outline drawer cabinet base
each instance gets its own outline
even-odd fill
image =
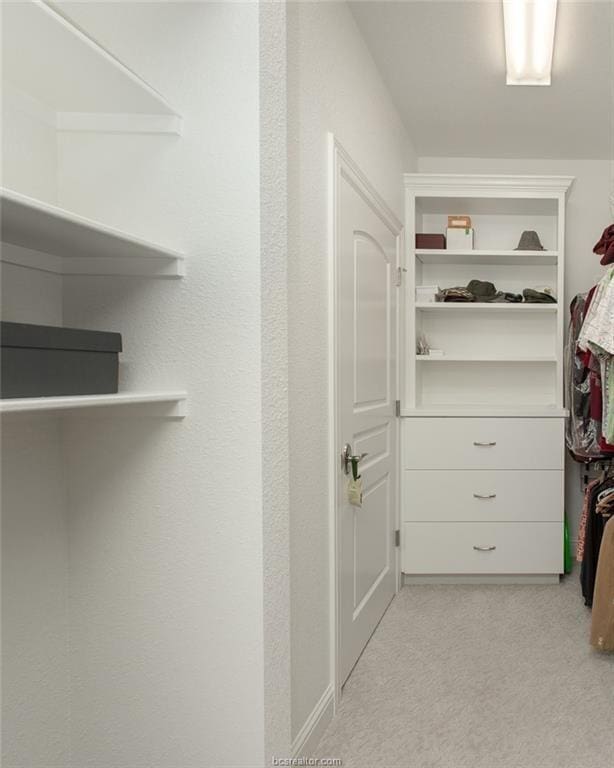
[[[563,524],[554,522],[535,522],[531,523],[505,522],[490,523],[484,522],[405,522],[402,531],[402,571],[407,574],[456,575],[478,574],[483,575],[507,575],[524,574],[528,575],[559,574],[563,572]]]
[[[525,575],[519,574],[511,575],[417,575],[403,574],[402,581],[403,586],[420,585],[471,585],[476,584],[509,585],[554,585],[559,584],[560,578],[559,574],[547,575]]]

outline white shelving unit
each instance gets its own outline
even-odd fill
[[[133,406],[160,405],[167,405],[172,406],[172,411],[168,411],[164,414],[181,418],[185,416],[185,406],[188,394],[184,392],[125,392],[119,394],[55,397],[21,398],[0,400],[0,414],[25,414],[59,412],[68,412],[78,410]]]
[[[514,250],[445,250],[433,249],[414,249],[414,254],[419,261],[424,264],[498,265],[530,266],[541,265],[548,266],[556,264],[558,257],[558,251],[545,251],[541,252]]]
[[[3,57],[2,80],[5,110],[16,109],[55,132],[95,132],[125,134],[182,134],[182,117],[161,94],[64,16],[60,8],[38,0],[3,4]],[[1,189],[2,240],[10,245],[2,249],[2,262],[65,275],[138,275],[175,278],[185,276],[184,253],[170,246],[153,242],[66,209],[54,201],[41,199],[30,194],[27,188]]]
[[[562,408],[521,405],[514,406],[470,405],[454,405],[446,406],[422,407],[414,410],[404,409],[403,415],[407,418],[411,417],[462,418],[479,418],[483,417],[504,419],[511,418],[554,418],[558,419],[566,417],[566,410]]]
[[[406,201],[405,386],[401,405],[403,442],[402,569],[408,581],[500,577],[514,581],[556,581],[563,568],[564,434],[563,370],[565,203],[572,178],[552,177],[442,175],[406,174]],[[493,282],[499,291],[522,294],[523,289],[549,286],[560,300],[556,303],[445,303],[416,301],[417,286],[464,287],[473,279]],[[415,249],[415,233],[446,233],[448,214],[471,215],[477,250]],[[515,248],[524,230],[537,230],[546,251],[519,251]],[[424,337],[431,348],[444,351],[442,356],[418,355],[416,350],[419,337]]]
[[[556,313],[558,308],[558,304],[520,303],[492,303],[470,302],[466,303],[460,302],[423,302],[414,304],[417,311],[454,312],[474,312],[478,311],[527,313],[528,312],[545,312]]]
[[[416,360],[420,362],[486,362],[510,363],[523,362],[557,362],[554,356],[493,356],[474,356],[446,355],[442,356],[416,355]]]
[[[181,277],[185,274],[183,254],[164,246],[150,242],[57,207],[7,189],[0,189],[1,228],[3,241],[19,247],[19,249],[4,249],[2,258],[5,262],[65,275],[87,274],[92,275],[145,275],[163,277]]]
[[[21,0],[2,4],[3,24],[7,32],[3,40],[3,79],[16,97],[33,101],[39,105],[38,109],[60,130],[115,130],[120,132],[181,133],[182,117],[155,89],[62,15],[60,6],[53,6],[40,0]]]
[[[12,311],[3,310],[3,319],[60,325],[62,318],[67,326],[64,291],[77,291],[77,283],[54,283],[40,273],[63,276],[182,278],[185,274],[185,254],[170,245],[159,243],[62,206],[53,197],[63,185],[70,192],[71,174],[80,173],[87,179],[88,153],[84,150],[79,163],[60,181],[66,149],[75,142],[95,153],[100,146],[109,147],[107,134],[114,134],[113,142],[137,146],[141,134],[163,134],[157,141],[175,141],[182,131],[182,115],[154,88],[63,14],[61,5],[34,0],[3,4],[2,13],[2,45],[3,127],[8,126],[5,154],[11,161],[9,188],[0,189],[2,249],[0,258],[6,291],[18,291],[19,301],[10,301]],[[85,411],[116,406],[168,405],[168,415],[184,415],[185,392],[158,392],[152,380],[152,392],[128,392],[99,396],[0,400],[0,414]],[[80,315],[79,327],[93,328],[110,321],[92,317],[90,323],[86,312]],[[47,290],[55,299],[43,302],[44,310],[38,311],[39,295]],[[29,285],[37,320],[28,319]],[[140,366],[139,350],[131,349],[130,366]],[[120,198],[122,190],[108,184],[109,194]],[[91,184],[108,183],[105,179],[92,178]],[[155,379],[155,366],[145,361]],[[150,218],[155,219],[158,213],[152,209]],[[130,168],[126,167],[126,178],[130,180]],[[98,206],[89,201],[89,210]],[[19,318],[14,317],[17,304]]]
[[[559,303],[449,303],[416,301],[416,287],[435,284],[441,288],[464,285],[474,278],[493,282],[498,290],[521,294],[523,289],[549,285],[559,297],[563,295],[565,193],[571,179],[552,177],[413,175],[406,175],[407,264],[406,385],[401,407],[414,413],[422,407],[475,406],[490,404],[494,407],[529,405],[563,408],[562,365],[564,306]],[[445,234],[448,214],[471,214],[475,235],[476,250],[416,249],[414,245],[416,232]],[[537,230],[546,251],[514,250],[524,230]],[[416,355],[415,344],[419,335],[424,335],[431,347],[444,350],[444,357],[428,358]],[[425,362],[446,362],[446,366],[421,365]]]

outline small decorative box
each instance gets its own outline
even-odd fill
[[[474,248],[474,230],[471,228],[467,229],[455,228],[447,228],[447,246],[448,250],[470,250]]]
[[[415,247],[418,249],[446,249],[446,237],[442,234],[430,234],[420,233],[415,235]]]
[[[471,217],[466,215],[453,215],[448,217],[448,228],[452,228],[469,229],[472,227]]]

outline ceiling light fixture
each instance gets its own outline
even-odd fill
[[[507,85],[551,85],[551,74],[557,6],[557,0],[503,0],[507,73]]]

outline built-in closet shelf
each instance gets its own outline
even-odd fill
[[[14,92],[39,105],[39,111],[55,122],[59,130],[97,130],[177,133],[181,133],[181,117],[160,93],[73,23],[58,6],[35,0],[22,0],[18,2],[3,3],[3,80]]]
[[[187,397],[186,392],[123,392],[125,393],[79,396],[24,398],[8,399],[0,400],[0,414],[30,413],[45,412],[66,412],[85,409],[96,409],[108,407],[146,406],[165,405],[171,408],[164,410],[164,415],[179,418],[184,417]]]
[[[468,356],[448,355],[440,356],[416,355],[416,360],[422,362],[440,362],[467,362],[500,363],[556,363],[558,359],[554,356],[508,356],[504,357],[482,356]]]
[[[415,249],[414,254],[422,264],[440,264],[453,265],[457,264],[476,265],[486,265],[549,266],[556,265],[558,260],[558,251],[512,250],[487,250],[483,249],[477,250]]]
[[[568,410],[553,406],[509,405],[502,406],[478,404],[472,405],[463,405],[451,404],[449,405],[427,406],[412,408],[401,408],[401,416],[409,418],[455,417],[466,418],[484,417],[515,418],[566,418],[569,414]]]
[[[183,254],[166,246],[148,241],[55,206],[8,189],[0,189],[2,241],[20,247],[16,249],[3,248],[2,261],[22,266],[65,275],[138,275],[176,278],[185,275]],[[33,250],[35,254],[26,252],[21,249]]]
[[[515,312],[546,312],[555,313],[558,307],[558,303],[550,303],[546,304],[522,302],[515,303],[497,302],[492,303],[470,302],[423,302],[415,304],[416,310],[420,311],[453,312],[487,311],[498,312],[504,311]]]

